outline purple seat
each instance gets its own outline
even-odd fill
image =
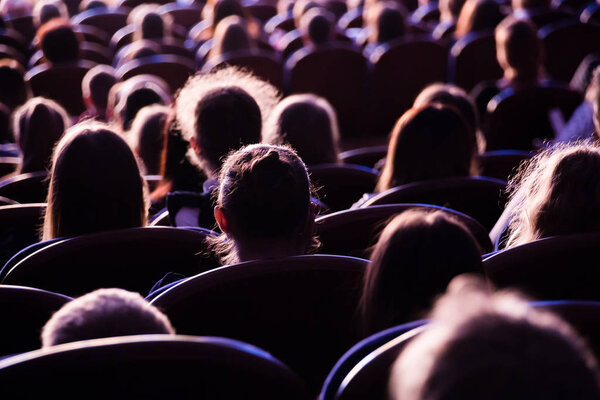
[[[283,81],[283,67],[279,57],[275,53],[257,49],[250,50],[241,50],[224,54],[215,58],[211,58],[204,63],[201,72],[206,73],[229,65],[248,70],[258,77],[269,82],[277,88],[281,88]]]
[[[196,72],[194,62],[187,58],[173,55],[155,55],[157,56],[146,57],[130,61],[121,66],[117,71],[117,75],[124,80],[140,74],[148,74],[157,76],[165,80],[169,85],[174,94],[178,89],[184,85],[188,78]]]
[[[496,151],[488,151],[479,155],[479,163],[482,175],[485,176],[508,181],[510,177],[515,175],[520,165],[525,161],[529,160],[533,155],[531,152],[515,150],[498,150]]]
[[[3,177],[7,175],[11,174],[17,170],[20,163],[20,157],[0,157],[0,184],[1,186],[4,179]]]
[[[159,13],[171,16],[175,24],[179,25],[189,30],[191,27],[200,22],[203,5],[203,3],[198,3],[186,4],[186,5],[175,2],[171,2],[161,6],[159,9]]]
[[[97,9],[93,9],[81,12],[72,18],[72,25],[89,25],[102,30],[111,36],[117,31],[126,25],[129,11],[127,8],[116,8],[108,9],[101,8]]]
[[[375,167],[377,163],[387,156],[388,146],[386,145],[379,146],[375,146],[363,147],[345,151],[339,154],[339,157],[342,162],[346,164],[352,164],[364,166],[371,168]]]

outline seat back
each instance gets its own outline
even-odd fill
[[[516,149],[523,150],[530,150],[536,147],[536,141],[554,138],[555,133],[550,120],[550,111],[559,110],[564,120],[568,120],[574,110],[578,107],[582,100],[581,95],[565,86],[559,85],[544,85],[520,90],[506,89],[494,97],[488,104],[485,128],[486,146],[488,150]]]
[[[475,219],[483,225],[486,229],[491,230],[504,209],[506,201],[505,191],[507,183],[498,179],[482,177],[459,177],[437,180],[417,182],[404,185],[382,192],[365,202],[361,207],[376,205],[399,203],[420,203],[437,205],[450,208],[465,214]]]
[[[387,156],[388,146],[386,145],[382,145],[380,146],[374,146],[358,148],[346,151],[339,154],[339,159],[346,164],[352,164],[364,166],[371,168],[375,167],[381,160]]]
[[[111,36],[117,31],[126,25],[129,11],[127,8],[99,9],[97,8],[81,12],[72,18],[72,23],[75,25],[90,25],[102,30]]]
[[[277,88],[282,88],[283,78],[283,67],[277,55],[272,52],[255,49],[245,50],[230,52],[220,56],[211,58],[203,65],[201,73],[206,73],[224,67],[228,65],[237,67],[248,70],[258,77],[269,82]]]
[[[450,50],[448,65],[448,80],[452,82],[468,91],[475,87],[479,82],[497,80],[503,76],[503,72],[497,61],[496,56],[495,38],[493,32],[476,33],[471,33],[456,41]]]
[[[365,92],[365,84],[367,80],[367,61],[361,52],[349,45],[340,43],[335,43],[321,47],[305,47],[293,53],[285,64],[284,75],[284,84],[287,93],[314,93],[327,99],[336,111],[342,137],[365,135],[363,131]]]
[[[9,198],[20,203],[42,203],[46,201],[49,181],[47,178],[49,174],[45,171],[38,171],[40,172],[26,173],[14,176],[0,181],[0,196]]]
[[[251,345],[226,338],[159,335],[138,335],[122,337],[98,339],[64,344],[6,359],[0,362],[0,383],[7,397],[35,398],[42,394],[51,398],[73,399],[82,397],[95,399],[118,398],[137,398],[160,399],[166,398],[189,399],[238,399],[242,398],[307,400],[303,383],[289,368],[264,351]]]
[[[1,178],[16,171],[20,163],[20,157],[0,157],[0,184],[2,184],[2,180]]]
[[[26,41],[30,42],[35,36],[37,30],[34,24],[33,16],[29,15],[22,15],[24,16],[6,17],[5,16],[5,20],[8,26],[21,34]]]
[[[531,158],[533,154],[531,152],[514,150],[498,150],[496,151],[487,151],[484,153],[479,155],[479,163],[482,175],[485,176],[508,181],[510,177],[515,175],[520,165]]]
[[[43,215],[45,211],[46,205],[38,202],[33,204],[23,204],[0,206],[0,265],[4,265],[11,257],[22,249],[38,241],[39,239],[39,232],[43,224]]]
[[[336,211],[349,208],[354,203],[359,200],[364,193],[369,193],[373,191],[377,182],[378,176],[377,171],[371,169],[363,166],[343,164],[322,164],[309,167],[311,181],[317,190],[318,198],[322,201],[332,210]]]
[[[4,322],[3,327],[0,331],[0,356],[5,356],[35,350],[41,347],[40,334],[42,328],[52,315],[56,311],[72,299],[62,295],[38,289],[26,287],[0,285],[0,317]]]
[[[189,276],[214,267],[218,264],[205,252],[206,248],[205,240],[211,231],[198,229],[193,231],[164,227],[148,227],[105,232],[74,237],[50,244],[22,259],[3,277],[2,283],[36,287],[72,296],[78,296],[102,287],[118,287],[146,295],[155,283],[170,271]]]
[[[319,252],[327,254],[338,254],[368,258],[371,248],[377,241],[380,233],[391,219],[398,214],[410,209],[417,209],[427,211],[443,211],[451,215],[466,226],[477,241],[484,255],[494,249],[486,230],[481,224],[469,216],[447,208],[424,204],[389,204],[342,211],[322,216],[316,219],[317,230],[321,244]]]
[[[327,374],[338,358],[358,339],[356,326],[355,313],[360,294],[360,287],[367,260],[338,256],[312,255],[249,262],[219,268],[188,279],[156,297],[151,303],[165,312],[178,332],[183,334],[214,335],[229,337],[249,342],[261,347],[287,364],[307,382],[312,392],[316,394]]]
[[[504,250],[496,253],[484,260],[484,269],[489,280],[498,288],[513,287],[520,289],[534,298],[540,300],[563,299],[576,299],[600,301],[600,268],[598,268],[597,251],[600,241],[600,233],[558,236],[542,239]]]
[[[435,82],[443,82],[447,75],[447,48],[426,36],[403,39],[377,47],[370,57],[370,61],[373,65],[372,86],[369,118],[372,132],[380,136],[387,136],[400,116],[411,107],[417,95],[429,84]]]
[[[204,4],[195,2],[190,4],[183,4],[175,2],[170,2],[159,7],[159,12],[162,14],[171,16],[175,24],[179,25],[189,30],[193,26],[201,20],[201,16],[203,5]]]
[[[188,78],[196,72],[194,62],[187,58],[173,55],[156,55],[130,61],[126,63],[117,70],[117,75],[124,80],[140,74],[149,74],[157,76],[165,80],[169,85],[174,94],[178,89],[184,85]]]

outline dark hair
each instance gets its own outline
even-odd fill
[[[87,72],[82,81],[82,93],[85,98],[89,98],[96,109],[103,111],[107,109],[108,95],[112,86],[117,83],[116,71],[110,66],[101,64],[92,68]]]
[[[511,2],[513,10],[547,10],[551,8],[551,0],[512,0]]]
[[[538,37],[536,28],[530,21],[509,16],[502,21],[496,29],[495,34],[496,50],[498,62],[505,72],[505,76],[509,79],[536,83],[541,68],[542,60],[542,44]]]
[[[40,27],[36,36],[39,44],[46,60],[51,63],[65,63],[78,61],[80,52],[79,48],[80,42],[78,35],[73,30],[68,21],[60,19],[53,19]]]
[[[130,82],[127,81],[120,91],[118,102],[114,110],[114,114],[119,116],[122,130],[129,130],[136,115],[143,107],[155,104],[167,105],[169,101],[168,96],[161,87],[153,82],[134,81]]]
[[[450,22],[454,21],[458,18],[464,4],[466,0],[439,0],[440,18],[440,22]]]
[[[144,165],[146,170],[146,174],[155,175],[160,173],[161,156],[164,143],[164,139],[163,135],[166,118],[170,111],[168,107],[157,105],[153,105],[142,108],[137,114],[132,124],[132,127],[130,132],[132,143]]]
[[[413,210],[408,210],[397,216],[383,230],[371,255],[371,262],[364,277],[360,309],[365,333],[372,333],[402,323],[422,317],[424,312],[430,308],[436,295],[442,294],[453,277],[463,273],[477,273],[482,271],[481,251],[474,237],[465,226],[443,211],[429,212]]]
[[[24,71],[21,65],[17,61],[10,59],[6,59],[4,60],[0,60],[0,102],[7,106],[12,110],[26,102],[29,95],[29,86],[24,77]]]
[[[457,38],[461,38],[469,33],[490,30],[494,29],[497,25],[504,17],[501,11],[499,3],[494,0],[467,0],[463,6],[457,21],[455,35]]]
[[[234,15],[244,18],[244,10],[242,5],[239,0],[218,0],[214,5],[212,17],[212,23],[213,33],[220,21],[229,16]]]
[[[408,110],[398,121],[394,127],[391,136],[387,159],[376,189],[379,192],[401,185],[418,181],[438,179],[461,176],[469,176],[476,171],[476,158],[477,150],[474,145],[472,129],[460,114],[453,108],[435,103]]]
[[[211,49],[209,54],[211,58],[213,57],[220,56],[229,52],[241,50],[246,50],[251,48],[251,40],[244,20],[238,16],[233,15],[227,17],[220,21],[215,30],[213,37],[213,46]]]
[[[367,23],[372,31],[369,37],[369,42],[376,44],[383,43],[402,37],[406,32],[406,12],[398,3],[392,2],[376,2],[367,12]]]
[[[164,22],[160,15],[156,13],[147,13],[143,18],[141,24],[141,37],[144,39],[158,39],[163,38],[164,34]]]
[[[331,40],[335,19],[330,12],[320,7],[314,7],[304,13],[301,19],[300,29],[305,37],[309,39],[311,43],[318,45],[326,43]]]
[[[147,210],[145,199],[145,182],[141,176],[134,155],[125,141],[105,125],[97,122],[89,122],[76,125],[65,134],[57,146],[54,153],[44,226],[44,240],[59,237],[80,235],[95,232],[145,226]]]

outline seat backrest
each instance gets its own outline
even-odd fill
[[[104,31],[100,29],[90,25],[77,25],[72,27],[74,32],[78,33],[83,36],[85,41],[99,44],[103,46],[109,46],[110,40],[110,36]]]
[[[286,62],[284,70],[284,85],[287,93],[314,93],[327,99],[336,111],[340,127],[340,132],[343,137],[364,135],[363,126],[365,115],[365,87],[368,72],[367,61],[360,51],[345,43],[334,43],[317,47],[307,46],[293,53]]]
[[[187,58],[173,55],[157,55],[146,57],[130,61],[126,63],[117,70],[117,75],[124,80],[140,74],[149,74],[157,76],[165,80],[169,85],[173,93],[183,86],[189,77],[194,74],[196,70],[194,62]]]
[[[533,298],[541,300],[562,299],[568,300],[575,299],[600,301],[600,268],[598,268],[598,248],[600,244],[600,233],[558,236],[542,239],[504,250],[492,255],[483,262],[486,275],[497,288],[513,287],[521,289]]]
[[[29,15],[23,15],[25,16],[5,17],[5,20],[8,26],[17,31],[28,41],[31,41],[34,37],[36,33],[36,28],[33,20],[33,16]]]
[[[388,136],[399,117],[411,107],[417,95],[430,83],[445,81],[447,74],[447,49],[429,37],[422,35],[404,39],[378,46],[371,55],[370,60],[373,66],[371,99],[369,111],[370,131],[380,136]]]
[[[317,190],[318,198],[326,204],[331,210],[336,211],[349,208],[354,203],[359,200],[364,193],[369,193],[373,191],[378,179],[378,172],[370,168],[358,165],[340,164],[321,164],[309,167],[309,172],[312,183]]]
[[[336,393],[334,399],[337,400],[355,400],[368,398],[375,400],[388,400],[388,383],[390,371],[393,364],[401,352],[411,340],[422,332],[427,329],[427,325],[423,325],[412,329],[407,332],[384,344],[367,355],[355,365],[349,373],[345,376]]]
[[[76,63],[51,66],[47,64],[40,65],[28,71],[25,76],[25,80],[30,84],[34,96],[39,96],[49,98],[61,104],[71,116],[79,116],[86,108],[82,98],[82,94],[81,83],[85,74],[96,64],[86,60],[82,60]]]
[[[494,249],[486,230],[481,224],[469,216],[447,208],[424,204],[389,204],[336,212],[316,218],[317,231],[321,245],[319,252],[327,254],[338,254],[368,258],[371,248],[377,241],[380,233],[391,219],[398,214],[409,209],[417,209],[427,211],[444,211],[463,223],[470,231],[479,244],[483,254],[489,253]]]
[[[40,334],[42,328],[52,315],[56,311],[72,299],[66,296],[34,288],[15,286],[0,285],[0,318],[3,322],[3,326],[0,332],[0,356],[5,356],[35,350],[41,347]]]
[[[43,215],[47,204],[36,203],[31,204],[23,204],[0,206],[0,265],[4,265],[11,257],[22,249],[38,241],[40,228],[43,224]]]
[[[20,163],[20,157],[0,157],[0,185],[2,182],[1,178],[16,171]]]
[[[159,295],[152,302],[168,316],[177,332],[185,334],[225,336],[252,343],[264,349],[287,364],[307,382],[311,391],[316,394],[330,369],[344,352],[359,339],[355,312],[360,294],[360,284],[368,261],[350,257],[315,255],[248,262],[216,269],[190,278]]]
[[[251,345],[226,338],[158,335],[139,335],[122,337],[98,339],[64,344],[24,354],[0,361],[0,383],[7,397],[26,397],[33,398],[42,395],[52,398],[76,399],[82,397],[96,399],[116,398],[181,399],[228,399],[252,398],[272,400],[279,399],[304,400],[308,398],[302,382],[288,367],[264,351]]]
[[[175,24],[179,25],[187,29],[189,29],[200,21],[203,7],[203,3],[196,2],[188,4],[183,4],[175,2],[170,2],[159,7],[159,12],[162,14],[171,16]]]
[[[399,336],[409,331],[425,324],[427,320],[419,320],[390,328],[372,335],[362,340],[356,344],[341,357],[329,374],[323,386],[319,395],[318,400],[333,400],[334,397],[340,385],[349,372],[366,356],[383,345]]]
[[[481,173],[484,177],[485,176],[508,181],[510,177],[514,176],[518,170],[519,166],[525,161],[529,160],[533,155],[533,153],[527,151],[511,150],[498,150],[496,151],[487,151],[478,156]]]
[[[499,79],[503,76],[503,72],[497,61],[496,56],[495,38],[493,32],[486,32],[480,33],[477,32],[468,34],[454,43],[450,50],[448,65],[448,80],[469,91],[480,82],[487,81],[493,81]]]
[[[580,15],[580,21],[583,23],[591,23],[596,25],[600,24],[600,3],[592,2],[587,5],[582,11]]]
[[[475,219],[483,225],[486,229],[491,230],[504,209],[506,198],[505,192],[507,183],[498,179],[483,177],[458,177],[438,180],[424,181],[407,184],[382,192],[365,202],[361,207],[366,207],[374,205],[401,203],[420,203],[437,205],[450,208],[465,214]]]
[[[339,154],[339,159],[346,164],[352,164],[364,166],[371,168],[375,167],[378,162],[387,156],[388,146],[386,145],[381,145],[379,146],[375,146],[363,147],[345,151]]]
[[[6,197],[21,203],[41,203],[46,201],[49,182],[47,178],[48,174],[46,171],[38,171],[40,172],[26,173],[14,176],[0,181],[0,196]]]
[[[72,296],[78,296],[103,287],[118,287],[146,295],[157,281],[169,272],[176,272],[186,276],[190,276],[218,265],[207,253],[205,240],[211,231],[198,229],[193,231],[166,227],[148,227],[105,232],[79,236],[63,240],[44,247],[21,260],[4,276],[3,283],[36,287]]]
[[[255,2],[244,5],[244,11],[254,18],[258,20],[263,24],[265,23],[277,14],[277,8],[272,4],[267,4],[263,2]]]
[[[489,150],[516,149],[529,151],[535,148],[536,140],[554,139],[555,133],[550,121],[549,113],[554,110],[559,110],[566,121],[582,101],[581,94],[562,85],[550,84],[520,90],[506,89],[497,95],[488,103],[485,127],[486,147]]]
[[[277,14],[269,19],[264,25],[263,30],[269,35],[273,34],[276,30],[280,30],[288,32],[294,30],[296,27],[293,19],[292,10],[286,12]]]
[[[74,16],[71,20],[74,25],[90,25],[105,31],[110,37],[117,31],[126,25],[129,11],[127,8],[116,8],[106,9],[102,8],[100,9],[96,8],[82,12]]]
[[[6,45],[11,47],[25,55],[27,55],[29,51],[29,43],[21,33],[13,29],[9,28],[2,28],[0,31],[0,44]]]

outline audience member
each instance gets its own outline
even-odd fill
[[[494,0],[466,0],[462,8],[456,24],[455,38],[459,39],[470,33],[492,31],[500,22],[504,17],[500,9],[500,4]]]
[[[163,134],[167,117],[170,113],[170,108],[165,106],[157,105],[152,105],[143,108],[138,112],[133,122],[130,132],[130,142],[135,152],[142,162],[145,169],[145,173],[149,175],[158,175],[160,172],[161,156],[164,143],[164,138]]]
[[[322,7],[314,7],[305,12],[300,21],[300,29],[305,45],[311,45],[318,46],[326,44],[334,38],[334,33],[335,19],[333,15]]]
[[[29,85],[24,78],[25,72],[22,66],[17,61],[10,59],[0,60],[0,102],[12,110],[25,103],[30,96],[30,90]]]
[[[147,334],[175,334],[175,331],[167,317],[155,307],[149,304],[138,294],[115,288],[116,289],[99,289],[78,298],[66,304],[50,318],[43,328],[41,336],[43,348],[61,344],[84,340],[112,337]]]
[[[402,37],[406,34],[407,28],[406,16],[407,12],[397,2],[391,1],[379,1],[372,5],[366,13],[366,26],[364,32],[366,29],[366,43],[358,43],[361,44],[366,44],[364,51],[365,55],[369,56],[378,45],[383,44]]]
[[[138,76],[129,79],[116,89],[119,91],[116,95],[118,98],[113,110],[113,117],[123,131],[129,130],[133,121],[139,110],[146,106],[154,104],[165,105],[169,105],[171,100],[167,90],[160,84],[154,80],[149,80],[143,79]]]
[[[33,9],[33,15],[34,25],[38,28],[44,24],[55,18],[59,18],[64,20],[68,20],[69,16],[67,8],[65,4],[60,0],[38,0]]]
[[[141,4],[131,11],[128,18],[128,23],[136,27],[134,34],[134,41],[136,40],[147,39],[158,40],[171,36],[171,30],[173,22],[171,17],[167,14],[163,15],[158,13],[158,5],[154,4]]]
[[[87,72],[82,81],[82,93],[84,102],[88,109],[85,113],[85,117],[95,118],[102,121],[107,121],[107,115],[108,95],[111,89],[117,82],[116,72],[111,66],[101,64],[94,67]]]
[[[213,43],[209,53],[209,58],[216,58],[231,52],[243,50],[249,50],[252,46],[252,40],[247,31],[246,24],[242,18],[236,15],[232,15],[225,18],[217,25],[213,39]]]
[[[52,65],[77,62],[80,57],[80,40],[78,36],[73,30],[68,21],[55,18],[46,23],[39,28],[36,35],[36,39],[43,53],[45,60]]]

